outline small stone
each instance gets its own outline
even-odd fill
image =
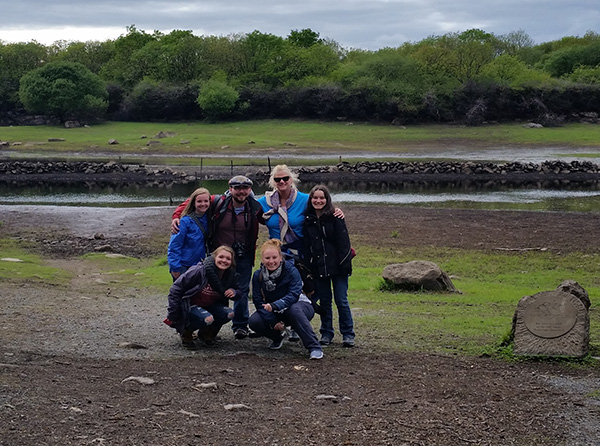
[[[244,404],[226,404],[224,407],[225,409],[230,411],[233,410],[251,410],[251,407],[248,406]]]
[[[151,385],[155,383],[153,379],[145,377],[137,376],[131,376],[121,381],[121,383],[129,382],[132,381],[137,382],[144,385]]]

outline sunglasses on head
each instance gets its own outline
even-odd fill
[[[281,177],[274,177],[274,181],[277,183],[281,181],[287,182],[290,178],[290,176],[285,176]]]

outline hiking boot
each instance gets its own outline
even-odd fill
[[[324,355],[322,350],[314,349],[310,351],[310,359],[313,360],[318,360],[322,359]]]
[[[196,346],[193,339],[193,332],[188,330],[184,330],[180,335],[181,342],[183,347],[190,350],[195,350]]]
[[[234,331],[234,337],[239,340],[244,339],[249,336],[248,330],[247,330],[243,328],[239,328]]]
[[[292,342],[298,342],[300,339],[300,337],[295,330],[294,330],[290,328],[288,331],[288,340]]]
[[[285,337],[284,333],[283,335],[282,333],[279,338],[276,340],[272,340],[272,342],[270,346],[269,345],[269,349],[273,350],[277,350],[281,348],[283,344]]]
[[[354,337],[350,336],[344,336],[343,339],[343,346],[346,347],[354,347],[355,343]]]
[[[216,336],[219,330],[214,328],[211,324],[211,326],[207,326],[202,328],[198,330],[197,335],[199,340],[203,342],[205,346],[210,347],[214,347],[217,345],[216,340]]]
[[[327,337],[322,337],[320,341],[318,342],[323,346],[328,346],[332,343],[332,339]]]

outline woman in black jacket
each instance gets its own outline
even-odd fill
[[[212,254],[203,261],[193,266],[177,278],[171,287],[168,297],[167,317],[164,322],[177,330],[180,335],[183,347],[190,349],[196,348],[193,338],[193,332],[198,330],[198,337],[208,346],[214,346],[216,336],[222,326],[233,318],[234,314],[232,309],[228,305],[228,301],[238,299],[240,294],[235,265],[235,254],[231,247],[225,246],[219,246]]]
[[[332,342],[334,335],[332,307],[332,300],[334,299],[338,310],[339,328],[343,338],[343,345],[347,347],[353,347],[355,335],[352,315],[347,297],[348,289],[348,279],[352,272],[351,260],[353,255],[345,220],[333,216],[334,208],[329,190],[323,185],[317,185],[310,191],[306,212],[304,227],[304,261],[315,276],[316,282],[316,293],[322,309],[321,316],[321,345],[328,345]]]

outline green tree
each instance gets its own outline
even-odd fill
[[[77,62],[84,65],[94,73],[99,75],[101,68],[115,56],[115,46],[114,41],[109,40],[104,42],[96,41],[79,42],[57,41],[49,48],[50,54],[49,62],[61,61]]]
[[[135,57],[135,53],[140,50],[149,43],[157,40],[162,35],[156,31],[153,35],[137,29],[134,24],[127,28],[127,35],[118,37],[114,42],[114,56],[104,65],[100,71],[100,75],[104,80],[115,82],[129,91],[145,76],[145,66],[140,66],[138,61]]]
[[[48,60],[48,49],[44,46],[36,42],[25,43],[3,44],[0,41],[0,110],[11,110],[20,107],[20,102],[18,93],[20,79],[26,73],[43,65]]]
[[[49,114],[56,116],[63,121],[72,118],[90,120],[101,118],[107,107],[107,101],[108,95],[105,87],[101,79],[80,63],[68,62],[51,62],[24,75],[20,83],[19,96],[24,106],[29,112]]]
[[[233,111],[239,98],[239,93],[225,82],[219,79],[218,75],[205,83],[201,88],[198,97],[197,102],[206,117],[210,120],[218,120],[224,118]]]
[[[550,81],[550,76],[546,72],[528,68],[527,65],[516,57],[508,54],[505,54],[498,57],[482,69],[479,79],[493,82],[497,84],[518,88],[527,85],[538,85]]]
[[[319,38],[319,33],[307,28],[308,29],[296,30],[291,31],[287,39],[291,44],[299,47],[306,48],[310,48],[311,46],[324,43],[322,39]]]

